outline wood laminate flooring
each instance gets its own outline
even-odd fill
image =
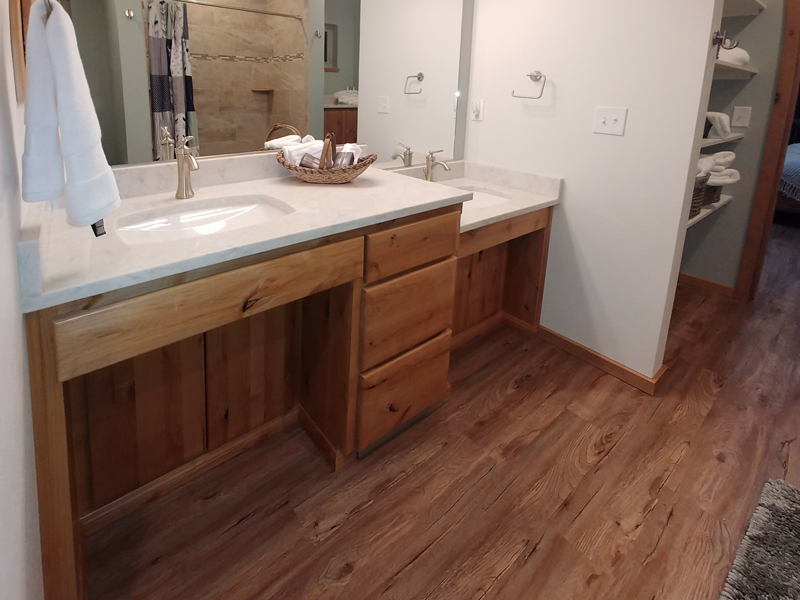
[[[765,480],[778,477],[800,485],[800,230],[776,226],[758,300],[749,305],[683,285],[678,290],[666,356],[672,367],[662,391],[653,398],[541,341],[501,328],[453,353],[451,399],[436,412],[368,457],[334,474],[300,428],[282,434],[93,535],[88,541],[89,584],[91,600],[128,598],[169,599],[467,599],[716,599]]]

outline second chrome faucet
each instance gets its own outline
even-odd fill
[[[445,171],[450,171],[450,167],[444,162],[436,160],[435,155],[436,154],[444,151],[442,149],[437,151],[430,151],[426,158],[426,166],[424,170],[425,177],[427,181],[432,182],[434,181],[434,171],[435,167],[439,166],[443,167]]]
[[[199,169],[199,164],[191,152],[187,145],[190,140],[194,139],[193,136],[185,136],[177,146],[175,151],[178,170],[178,186],[176,194],[176,199],[187,199],[194,196],[194,192],[191,182],[190,173]]]

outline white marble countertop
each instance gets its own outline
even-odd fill
[[[89,228],[72,228],[66,224],[63,209],[47,210],[41,205],[31,205],[26,214],[18,247],[23,312],[27,313],[68,302],[212,265],[468,201],[472,197],[470,192],[426,183],[377,169],[370,169],[355,181],[342,185],[315,185],[305,183],[288,174],[247,181],[229,182],[233,176],[229,168],[217,175],[206,172],[204,181],[222,180],[219,184],[197,187],[194,200],[175,200],[173,191],[132,197],[134,185],[152,188],[151,178],[139,172],[143,169],[127,167],[129,182],[119,184],[124,197],[122,207],[105,221],[107,235],[95,239]],[[294,211],[262,224],[228,232],[222,231],[185,240],[153,244],[127,245],[115,228],[118,221],[133,214],[174,203],[188,202],[244,194],[265,194],[287,205]],[[273,169],[271,165],[262,168],[263,155],[248,158],[251,169]],[[174,165],[156,165],[158,177],[167,180]],[[230,165],[230,159],[219,159],[217,163]],[[214,159],[200,163],[214,166]]]
[[[436,170],[436,183],[445,186],[454,187],[473,194],[473,200],[464,203],[461,220],[461,233],[466,232],[514,217],[533,212],[559,204],[562,182],[561,178],[554,178],[519,172],[462,161],[449,161],[450,171]],[[394,169],[393,172],[418,179],[424,178],[422,166]]]

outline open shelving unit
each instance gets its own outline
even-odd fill
[[[723,195],[720,200],[716,203],[703,207],[698,215],[689,220],[687,224],[687,229],[695,225],[709,216],[713,213],[730,203],[733,199],[733,195]]]
[[[766,9],[766,5],[760,0],[726,0],[723,14],[723,18],[746,17],[751,17],[756,16],[762,11]]]
[[[714,73],[714,80],[749,80],[758,73],[758,69],[749,65],[745,66],[736,65],[722,60],[717,60]]]
[[[701,143],[701,148],[705,148],[712,147],[724,144],[731,143],[738,141],[744,138],[746,136],[743,134],[737,133],[721,139],[703,139]]]

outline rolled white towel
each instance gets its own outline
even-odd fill
[[[65,200],[67,223],[77,227],[91,225],[107,216],[118,208],[121,202],[116,180],[102,149],[100,125],[93,104],[78,48],[74,27],[67,13],[58,2],[52,2],[52,12],[45,27],[48,49],[55,82],[62,154],[66,173]]]
[[[58,118],[55,86],[45,33],[46,9],[42,1],[38,0],[31,6],[28,30],[26,57],[27,61],[26,78],[27,87],[25,107],[25,145],[22,161],[22,196],[25,201],[32,202],[55,200],[63,195],[65,187],[64,168],[60,145],[58,129]]]
[[[357,96],[359,92],[357,91],[359,90],[343,90],[336,92],[333,94],[336,99],[347,96],[355,95]]]
[[[703,156],[698,162],[698,177],[704,177],[710,174],[715,165],[714,157],[708,156]]]
[[[301,143],[301,137],[298,135],[290,135],[272,140],[266,141],[263,147],[268,150],[277,149],[281,149],[288,145],[295,145]]]
[[[717,166],[721,166],[727,168],[734,162],[736,158],[736,153],[729,151],[725,151],[723,152],[719,152],[712,155],[714,159]]]
[[[731,134],[731,121],[730,116],[724,113],[712,112],[707,112],[707,119],[712,123],[712,128],[708,136],[709,139],[723,139],[729,137]]]
[[[324,145],[324,141],[310,141],[310,142],[302,144],[286,146],[283,150],[285,159],[290,165],[299,166],[300,162],[305,154],[310,154],[318,159],[321,157]]]
[[[751,56],[745,49],[738,47],[737,48],[728,50],[729,49],[721,48],[719,56],[721,60],[735,65],[744,66],[748,65],[751,61]]]
[[[740,181],[741,177],[739,171],[732,169],[727,169],[721,173],[715,173],[709,178],[708,185],[712,187],[720,187],[730,185]]]
[[[354,161],[358,162],[362,154],[362,150],[360,146],[356,144],[349,143],[344,145],[340,151],[345,153],[352,152],[354,156]]]

